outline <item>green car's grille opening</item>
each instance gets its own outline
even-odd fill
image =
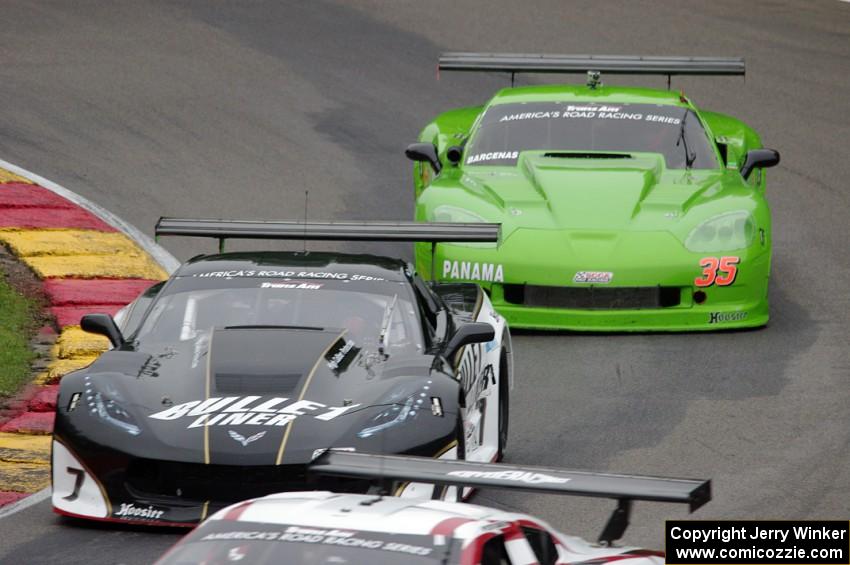
[[[629,310],[666,308],[679,306],[681,302],[681,287],[614,287],[610,288],[590,287],[564,287],[529,285],[504,285],[504,297],[506,302],[525,306],[585,310]]]

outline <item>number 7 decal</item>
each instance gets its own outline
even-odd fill
[[[696,287],[708,287],[714,284],[718,286],[728,286],[734,283],[738,270],[737,265],[741,258],[734,256],[725,256],[718,259],[717,257],[707,257],[700,259],[699,266],[703,269],[701,276],[693,280]]]

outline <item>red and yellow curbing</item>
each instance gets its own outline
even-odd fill
[[[143,249],[130,238],[96,215],[55,193],[18,174],[0,168],[0,244],[5,245],[42,280],[50,308],[60,332],[46,371],[36,376],[24,399],[16,403],[20,408],[0,423],[0,506],[14,502],[49,485],[49,453],[58,382],[64,374],[90,364],[109,345],[105,339],[83,332],[78,326],[81,315],[93,312],[107,312],[113,314],[154,282],[168,277],[166,271]]]

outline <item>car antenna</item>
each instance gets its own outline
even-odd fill
[[[304,218],[303,231],[304,231],[303,246],[303,250],[305,254],[307,251],[307,229],[308,207],[308,200],[309,190],[305,190]]]
[[[687,142],[686,133],[686,125],[687,119],[690,114],[690,111],[687,107],[681,121],[679,138],[676,144],[677,146],[682,145],[685,152],[685,160],[686,170],[690,171],[696,159],[696,152],[691,152]]]

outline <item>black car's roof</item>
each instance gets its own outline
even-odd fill
[[[250,270],[260,272],[264,270],[275,271],[285,270],[306,271],[313,271],[317,269],[327,272],[376,277],[392,281],[406,280],[407,263],[399,259],[365,254],[350,254],[334,252],[292,252],[250,251],[196,256],[181,266],[174,275],[178,277],[225,271],[240,271]],[[278,274],[271,274],[268,276],[281,276]],[[292,276],[297,279],[297,274]]]

